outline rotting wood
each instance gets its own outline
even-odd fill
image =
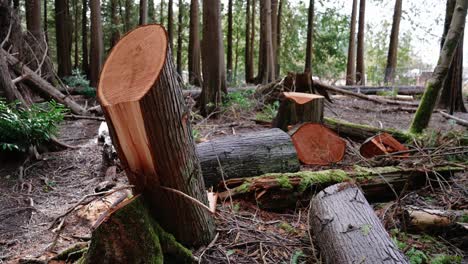
[[[326,188],[311,200],[310,209],[309,227],[316,245],[319,247],[325,263],[361,263],[365,264],[384,263],[409,263],[406,257],[398,248],[391,239],[387,232],[360,190],[354,185],[347,183],[341,183]]]

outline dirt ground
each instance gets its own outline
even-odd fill
[[[105,176],[107,168],[102,159],[102,148],[96,140],[100,121],[86,120],[76,120],[63,122],[58,140],[80,148],[42,154],[42,159],[25,163],[15,163],[1,164],[0,169],[0,263],[16,263],[21,259],[35,258],[46,259],[77,243],[89,241],[93,225],[104,211],[112,206],[113,202],[128,194],[125,189],[105,196],[100,196],[91,203],[78,207],[64,217],[58,218],[72,208],[86,196],[95,194],[96,185],[110,183],[123,186],[127,183],[124,173],[118,171],[112,180]],[[207,250],[201,249],[195,252],[198,256],[203,255],[201,263],[249,263],[290,263],[295,258],[303,262],[310,257],[310,245],[307,229],[307,208],[293,208],[289,211],[278,213],[265,212],[248,202],[236,202],[232,204],[228,201],[218,207],[222,217],[217,221],[219,236],[217,245]],[[376,105],[370,102],[342,97],[326,108],[325,116],[339,118],[347,121],[381,127],[404,129],[408,128],[413,114],[402,111],[393,111],[396,107]],[[227,119],[219,120],[201,120],[195,127],[204,141],[216,137],[266,129],[265,125],[255,124],[253,115],[231,116]],[[435,113],[430,124],[430,129],[436,131],[467,131],[464,127],[455,124]],[[458,208],[467,209],[466,186],[468,186],[466,172],[458,175],[457,186],[461,186],[459,192],[465,192],[465,196],[457,200]],[[347,156],[342,164],[351,164],[356,161]],[[22,166],[23,181],[17,180]],[[468,119],[468,114],[457,114],[461,118]],[[437,202],[440,196],[433,194]]]

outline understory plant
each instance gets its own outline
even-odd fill
[[[58,133],[58,125],[63,119],[66,112],[65,108],[61,105],[53,101],[40,104],[34,104],[29,108],[25,109],[20,107],[18,103],[7,104],[4,100],[0,99],[0,151],[7,151],[5,150],[26,152],[30,146],[36,146],[49,140]]]
[[[75,69],[72,71],[72,75],[64,78],[64,81],[68,86],[73,87],[79,87],[83,88],[79,93],[86,96],[90,97],[94,97],[96,96],[96,92],[94,88],[90,86],[90,82],[91,81],[87,80],[86,75],[82,73],[80,69]]]

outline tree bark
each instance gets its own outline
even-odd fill
[[[254,59],[255,49],[254,51],[255,43],[255,32],[256,26],[255,28],[256,22],[256,17],[255,19],[256,13],[256,9],[257,3],[256,5],[256,0],[251,0],[252,2],[251,22],[250,23],[251,28],[250,37],[250,46],[249,51],[250,53],[248,57],[248,62],[250,71],[249,72],[249,77],[246,81],[246,83],[250,83],[254,82]]]
[[[79,65],[79,33],[80,35],[79,28],[79,19],[80,19],[79,15],[78,0],[73,0],[73,6],[74,16],[73,20],[74,24],[74,64],[73,68],[76,69],[78,69]]]
[[[253,75],[253,72],[251,77],[250,73],[252,72],[252,70],[250,63],[249,65],[250,47],[250,40],[251,22],[250,20],[252,7],[251,9],[251,0],[246,0],[246,10],[245,31],[245,53],[244,58],[245,68],[244,66],[245,74],[245,78],[246,84]]]
[[[163,24],[164,22],[164,0],[161,0],[160,5],[160,24]]]
[[[277,32],[278,22],[278,1],[280,0],[271,0],[271,20],[272,40],[272,47],[273,59],[274,75],[278,77],[277,67],[278,63],[277,54],[277,41],[278,35],[277,37],[278,31]]]
[[[183,69],[182,62],[182,40],[183,42],[182,36],[183,20],[184,4],[182,0],[179,0],[178,13],[178,23],[177,42],[177,48],[176,63],[177,71],[180,76],[182,76],[182,67]]]
[[[271,0],[260,0],[260,22],[260,33],[259,66],[259,70],[257,79],[257,83],[266,84],[274,80],[275,80],[275,73],[273,57],[272,29],[271,24]]]
[[[305,64],[304,72],[308,72],[312,74],[312,66],[313,48],[313,44],[314,24],[314,1],[316,0],[310,0],[309,2],[308,15],[307,34],[307,38]]]
[[[4,91],[6,99],[9,103],[16,101],[14,100],[18,100],[24,105],[22,106],[27,106],[26,102],[21,94],[15,86],[12,81],[11,75],[10,74],[8,65],[5,57],[4,54],[0,54],[0,91]]]
[[[196,155],[188,110],[184,103],[181,88],[177,78],[166,31],[159,25],[147,25],[133,30],[120,40],[109,56],[103,69],[98,89],[98,97],[102,106],[113,141],[130,183],[135,186],[134,192],[142,194],[149,203],[151,212],[160,225],[184,245],[197,246],[210,242],[214,234],[213,218],[207,211],[180,193],[190,196],[204,204],[208,204],[199,161]],[[136,50],[142,46],[148,47],[145,49]]]
[[[111,19],[113,26],[111,29],[110,46],[110,48],[114,47],[117,43],[120,38],[120,31],[118,26],[120,23],[119,17],[117,14],[117,0],[111,0],[110,3],[111,15]]]
[[[338,184],[328,187],[311,200],[310,210],[313,212],[310,216],[310,230],[314,237],[314,241],[320,241],[317,244],[326,263],[409,263],[405,256],[392,241],[382,224],[360,190],[356,187],[348,183],[343,184]]]
[[[396,0],[395,5],[393,18],[392,29],[390,37],[389,52],[388,50],[387,64],[385,72],[384,83],[388,84],[394,82],[395,75],[395,71],[397,64],[397,57],[399,41],[399,32],[400,24],[402,13],[402,0]]]
[[[139,9],[139,25],[144,25],[148,23],[148,0],[140,0]]]
[[[189,83],[198,86],[202,86],[201,73],[201,64],[200,59],[201,53],[200,49],[199,22],[199,4],[198,0],[191,0],[190,11],[190,25],[189,40],[188,63],[189,79]]]
[[[283,8],[284,2],[287,0],[278,0],[279,2],[278,12],[277,19],[277,24],[276,43],[276,76],[280,76],[280,67],[281,49],[281,40],[282,36],[281,35],[281,25]]]
[[[59,77],[63,77],[71,75],[72,71],[71,54],[71,42],[72,38],[70,28],[70,16],[69,11],[68,0],[55,0],[55,13],[56,35],[57,56],[58,72],[57,71]]]
[[[348,49],[347,71],[346,74],[346,85],[353,85],[355,84],[356,72],[356,32],[357,10],[357,6],[358,0],[353,0],[351,19],[350,26],[350,33]]]
[[[458,44],[461,40],[465,24],[468,5],[468,1],[458,0],[457,1],[453,16],[447,36],[442,48],[437,65],[432,75],[431,79],[429,79],[426,85],[426,90],[421,100],[420,104],[411,124],[410,131],[414,133],[420,133],[427,128],[440,93],[444,81],[447,76],[449,69],[455,55]]]
[[[218,110],[221,103],[222,94],[227,92],[223,41],[221,25],[221,3],[217,0],[203,0],[203,29],[202,52],[203,88],[200,98],[200,107],[202,115],[206,116]]]
[[[228,15],[227,36],[227,61],[226,65],[227,69],[227,82],[230,83],[232,82],[233,60],[233,24],[232,26],[233,21],[232,0],[228,0],[228,10],[227,17]]]
[[[126,32],[130,31],[132,26],[131,23],[132,12],[133,2],[132,0],[125,0],[125,17],[124,22],[125,32]]]
[[[101,13],[100,0],[90,0],[91,18],[91,35],[90,58],[90,85],[93,87],[97,87],[99,76],[101,69],[103,61],[103,35],[101,19]]]
[[[42,31],[41,26],[41,4],[40,0],[31,0],[25,2],[26,16],[26,20],[27,30],[40,41],[42,40],[42,36],[41,35]]]
[[[237,136],[229,136],[198,144],[196,150],[201,162],[201,166],[205,183],[207,187],[212,186],[217,187],[218,183],[232,178],[251,177],[274,172],[295,172],[299,170],[300,166],[292,141],[288,134],[278,129],[270,129],[270,130],[248,133]]]
[[[88,43],[88,19],[87,14],[88,6],[88,2],[87,0],[83,0],[82,3],[82,65],[81,65],[83,73],[87,75],[89,78],[89,72],[90,74],[89,68],[89,64]]]
[[[173,44],[173,0],[168,0],[168,7],[167,28],[169,40],[171,50],[175,50],[173,48],[174,45]]]
[[[365,65],[364,61],[365,53],[365,12],[366,0],[360,0],[359,15],[359,20],[357,42],[357,56],[356,61],[357,59],[356,66],[356,84],[363,85],[365,85]]]

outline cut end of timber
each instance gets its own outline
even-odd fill
[[[309,165],[327,165],[331,163],[335,163],[340,161],[343,159],[346,147],[346,142],[332,131],[323,125],[310,123],[307,123],[300,126],[291,136],[293,143],[296,149],[299,160],[304,164]]]
[[[403,145],[388,133],[383,132],[377,135],[366,140],[361,147],[360,150],[361,155],[366,158],[371,158],[379,155],[383,155],[395,152],[405,151],[409,149]],[[399,156],[401,157],[405,157],[409,156],[409,153],[405,153]]]
[[[143,97],[151,88],[159,76],[165,62],[167,54],[168,44],[167,35],[165,29],[160,25],[147,25],[138,28],[130,32],[121,39],[112,50],[106,61],[102,70],[98,87],[98,98],[103,106],[112,105],[124,102],[137,101]]]
[[[323,99],[324,97],[320,95],[306,93],[290,92],[285,92],[283,93],[285,97],[285,98],[293,101],[298,104],[302,105],[307,103],[315,99]]]

